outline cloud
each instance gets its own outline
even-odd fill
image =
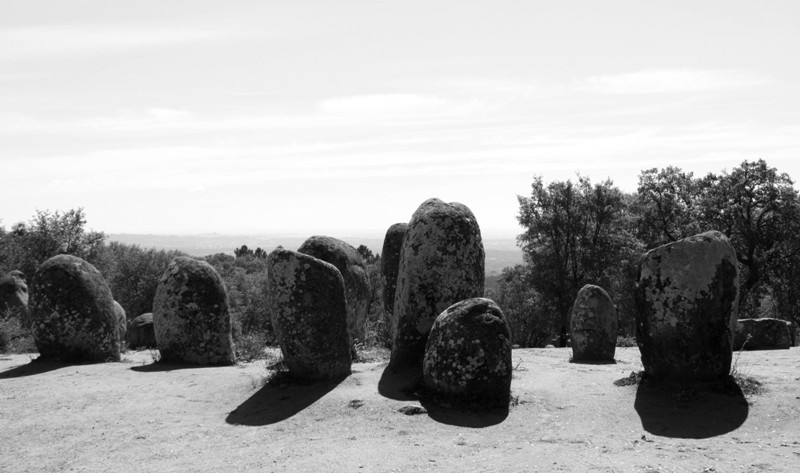
[[[317,106],[317,110],[323,115],[330,115],[356,118],[363,117],[385,117],[452,115],[459,115],[468,114],[485,108],[486,104],[478,100],[462,101],[450,100],[435,96],[415,94],[373,94],[371,95],[364,95],[332,98],[321,101]]]
[[[589,77],[574,84],[575,90],[601,94],[617,95],[640,94],[653,94],[674,93],[736,88],[766,85],[771,82],[767,77],[736,70],[705,70],[683,69],[655,69],[630,73],[611,75],[601,75]]]

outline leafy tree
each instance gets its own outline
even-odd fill
[[[380,261],[380,254],[374,254],[366,245],[362,244],[356,248],[356,250],[362,258],[366,264],[373,264]]]
[[[638,193],[634,205],[635,211],[638,215],[637,224],[637,236],[650,248],[687,237],[703,231],[698,220],[700,212],[698,206],[701,184],[691,173],[687,173],[676,167],[669,166],[659,171],[655,168],[642,171],[639,177]]]
[[[540,294],[532,287],[531,278],[532,267],[524,264],[520,264],[512,267],[507,267],[502,270],[495,289],[488,290],[486,296],[496,302],[503,312],[509,326],[513,343],[523,347],[543,347],[549,343],[553,335],[559,332],[562,324],[561,316],[550,307],[545,305]]]

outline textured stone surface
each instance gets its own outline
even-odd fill
[[[215,269],[206,262],[187,257],[179,257],[171,262],[159,282],[153,304],[153,322],[155,337],[162,361],[201,364],[225,365],[235,363],[235,352],[233,346],[227,294],[223,281]]]
[[[268,257],[268,286],[270,310],[274,331],[278,339],[286,366],[296,376],[313,380],[338,379],[349,375],[352,362],[347,324],[347,311],[344,280],[335,266],[312,256],[284,249],[275,249]]]
[[[362,258],[355,248],[342,240],[325,236],[312,236],[303,243],[298,250],[299,253],[304,253],[334,265],[338,269],[344,280],[347,308],[348,331],[352,342],[366,340],[366,322],[371,293],[369,274]]]
[[[381,273],[384,280],[383,302],[384,308],[384,321],[388,329],[388,333],[391,341],[395,339],[397,322],[394,316],[394,305],[402,244],[408,229],[408,223],[396,223],[389,228],[386,232],[382,248],[381,259]]]
[[[42,358],[69,361],[120,361],[120,351],[113,297],[106,281],[95,267],[82,259],[71,255],[58,255],[42,263],[34,275],[30,289],[30,309],[35,343]]]
[[[157,348],[153,323],[153,313],[145,313],[136,317],[129,322],[126,337],[127,344],[129,348],[134,349],[142,347],[151,348]]]
[[[390,363],[394,369],[405,366],[420,366],[423,357],[428,334],[437,316],[451,305],[463,300],[483,296],[485,255],[479,226],[472,212],[461,203],[445,203],[438,199],[429,199],[419,206],[411,218],[406,236],[403,242],[398,275],[394,311],[397,326]]]
[[[740,319],[737,324],[734,341],[734,350],[755,350],[788,349],[793,345],[790,330],[790,325],[785,321],[773,318],[759,318],[755,319]]]
[[[29,299],[28,288],[23,273],[15,269],[4,275],[0,276],[0,315],[5,315],[8,310],[21,319],[24,325],[29,325],[29,319],[28,305]]]
[[[113,303],[114,307],[114,311],[117,328],[117,333],[118,339],[120,343],[120,350],[124,347],[123,343],[124,343],[126,339],[127,325],[127,318],[126,313],[123,307],[115,300]]]
[[[739,279],[736,255],[727,238],[719,232],[710,231],[659,247],[646,253],[640,262],[638,283],[636,289],[637,315],[637,340],[646,374],[656,378],[674,378],[690,380],[712,379],[730,374],[733,339],[737,318],[739,291]]]
[[[591,285],[585,285],[578,293],[572,309],[570,321],[571,343],[573,354],[573,361],[614,361],[617,333],[617,315],[616,308],[606,291],[599,286]]]
[[[479,401],[487,405],[508,404],[512,374],[510,330],[501,310],[491,299],[474,298],[459,302],[449,307],[436,318],[426,344],[423,366],[424,383],[433,391],[442,395],[466,401]]]

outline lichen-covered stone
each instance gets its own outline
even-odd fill
[[[740,319],[737,323],[734,341],[734,350],[757,350],[788,349],[793,346],[791,338],[790,327],[784,320],[772,318],[753,318],[749,319]]]
[[[69,361],[88,361],[99,362],[120,360],[120,349],[113,298],[107,282],[94,266],[80,258],[70,255],[59,255],[49,259],[40,265],[33,278],[30,289],[30,309],[35,343],[42,358]]]
[[[7,313],[17,317],[22,321],[23,325],[28,326],[30,322],[28,304],[29,300],[28,287],[25,281],[24,275],[21,271],[15,270],[4,275],[0,276],[0,317],[5,316]]]
[[[384,314],[384,321],[388,329],[388,333],[390,340],[394,341],[397,323],[394,314],[394,305],[402,244],[408,229],[408,223],[396,223],[387,230],[382,247],[381,260],[381,272],[384,282],[383,298]]]
[[[597,285],[585,285],[578,293],[572,309],[570,321],[571,343],[573,354],[573,361],[614,361],[617,333],[617,314],[615,306],[606,291]]]
[[[136,317],[129,322],[126,336],[127,346],[133,349],[142,347],[151,348],[156,348],[157,346],[155,338],[155,334],[153,324],[153,313],[145,313]]]
[[[223,281],[215,269],[206,262],[187,257],[178,257],[171,262],[159,282],[153,304],[153,322],[155,337],[162,361],[206,365],[228,365],[236,362],[232,338],[227,292]]]
[[[267,260],[269,304],[273,327],[283,354],[284,361],[290,372],[298,377],[314,380],[343,378],[350,374],[352,361],[347,323],[347,310],[344,278],[334,265],[309,255],[279,248],[270,253]]]
[[[478,223],[469,208],[459,203],[445,203],[438,199],[428,199],[416,210],[411,219],[402,247],[393,315],[397,323],[390,364],[395,370],[401,367],[420,366],[424,354],[426,340],[436,317],[449,306],[463,300],[483,296],[485,255]]]
[[[127,320],[126,313],[123,307],[115,300],[113,304],[114,304],[114,308],[115,318],[117,326],[117,332],[118,338],[120,345],[120,349],[122,349],[124,345],[122,344],[126,341],[127,324]]]
[[[507,404],[509,400],[512,371],[510,331],[502,311],[491,299],[474,298],[459,302],[449,307],[436,318],[426,344],[423,366],[423,376],[426,386],[438,394],[464,401],[478,401],[487,405]]]
[[[640,262],[638,282],[635,293],[637,306],[637,340],[645,372],[653,378],[671,378],[687,380],[708,380],[729,375],[731,365],[733,338],[737,319],[739,290],[739,275],[735,252],[727,238],[720,232],[710,231],[656,248],[646,253]]]
[[[326,236],[312,236],[301,245],[297,252],[312,256],[333,265],[338,269],[344,280],[347,308],[348,331],[352,342],[366,340],[366,323],[371,294],[371,284],[366,266],[361,256],[353,246],[341,240]]]

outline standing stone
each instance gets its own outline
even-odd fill
[[[145,313],[136,317],[129,322],[126,337],[127,347],[134,349],[141,347],[152,348],[157,348],[153,324],[153,313]]]
[[[396,223],[389,228],[386,233],[383,244],[381,258],[381,273],[384,280],[383,302],[384,308],[384,322],[388,329],[389,339],[393,341],[396,335],[396,330],[397,322],[394,316],[394,303],[396,291],[398,274],[403,241],[408,229],[408,223]]]
[[[94,266],[80,258],[70,255],[59,255],[49,259],[40,265],[33,278],[30,290],[30,308],[35,342],[42,359],[87,362],[120,361],[120,349],[113,298],[107,282]]]
[[[617,314],[615,306],[606,291],[598,286],[586,284],[578,293],[572,309],[570,321],[571,343],[573,354],[573,361],[595,361],[599,362],[608,361],[614,361],[617,333]]]
[[[120,346],[121,351],[126,338],[127,326],[127,320],[126,313],[123,307],[115,300],[114,303],[114,309],[115,317],[117,325],[117,333]]]
[[[361,256],[353,246],[341,240],[325,236],[312,236],[301,245],[297,252],[312,256],[335,266],[343,277],[347,304],[347,315],[348,331],[352,342],[358,340],[365,341],[367,336],[366,329],[366,323],[371,293],[369,274]]]
[[[736,255],[727,238],[720,232],[710,231],[653,249],[645,254],[640,262],[638,283],[636,289],[637,315],[637,339],[645,372],[654,378],[669,378],[687,380],[708,380],[728,375],[731,367],[733,338],[737,319],[739,288],[739,279]]]
[[[412,216],[402,248],[393,316],[398,321],[390,363],[394,369],[405,367],[420,366],[424,355],[427,337],[437,316],[451,305],[463,300],[483,296],[485,256],[479,226],[472,212],[461,203],[445,203],[438,199],[429,199],[422,204]]]
[[[786,321],[773,318],[751,318],[747,319],[740,319],[737,323],[734,341],[734,350],[757,350],[788,349],[793,345],[790,330],[790,326]]]
[[[350,374],[352,362],[347,324],[347,310],[344,279],[335,266],[312,256],[279,248],[270,253],[267,260],[269,304],[273,327],[283,354],[284,361],[290,372],[299,377],[313,380],[340,379]]]
[[[159,281],[153,303],[153,321],[155,337],[162,361],[206,365],[230,365],[236,362],[231,332],[231,323],[228,308],[228,297],[224,283],[215,269],[206,262],[187,257],[178,257],[172,261]]]
[[[437,393],[457,400],[479,402],[486,406],[507,405],[510,397],[510,388],[512,377],[512,368],[510,331],[502,311],[493,300],[483,298],[474,298],[459,302],[449,307],[436,318],[426,344],[423,366],[423,379],[428,388]]]
[[[23,273],[17,270],[14,270],[0,277],[0,317],[4,317],[8,312],[19,318],[23,326],[28,326],[30,322],[28,305],[29,299],[28,288]]]

